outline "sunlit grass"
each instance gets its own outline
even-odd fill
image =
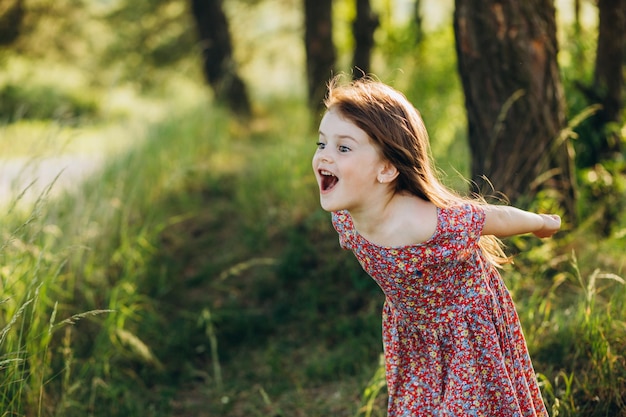
[[[228,123],[215,123],[222,115],[216,110],[207,119],[205,107],[185,117],[186,124],[180,126],[174,115],[170,123],[157,124],[147,135],[152,142],[126,131],[125,140],[134,140],[133,144],[94,171],[93,176],[61,198],[50,193],[56,184],[53,178],[35,201],[25,203],[24,210],[13,210],[3,216],[0,252],[3,301],[0,307],[0,323],[4,323],[0,343],[0,362],[7,375],[0,389],[0,401],[7,412],[45,415],[51,397],[64,394],[57,412],[68,406],[64,415],[80,415],[88,404],[72,405],[71,397],[88,398],[96,393],[92,383],[74,385],[74,393],[58,390],[58,383],[76,384],[60,375],[74,375],[80,378],[105,380],[112,377],[110,367],[122,358],[144,364],[158,371],[160,366],[149,345],[137,335],[136,323],[143,317],[156,314],[154,302],[140,293],[137,279],[144,279],[149,258],[154,254],[155,237],[169,219],[159,211],[158,201],[179,190],[182,184],[194,183],[193,175],[199,173],[209,177],[220,174],[203,165],[202,155],[219,155],[211,150],[216,146],[211,136],[222,138],[226,136],[219,126],[228,129]],[[55,319],[70,326],[75,320],[63,322],[67,317],[83,318],[102,311],[109,312],[106,316],[76,330],[62,356],[57,353],[58,346],[52,346]],[[89,365],[88,350],[98,354],[95,366]],[[72,364],[64,364],[72,356]],[[101,415],[113,415],[106,411]]]

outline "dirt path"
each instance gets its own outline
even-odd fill
[[[55,195],[76,186],[89,175],[102,165],[104,158],[90,155],[66,155],[57,157],[41,158],[22,158],[0,159],[0,207],[10,204],[22,193],[21,201],[27,203],[35,201],[45,190],[51,186],[50,195]]]

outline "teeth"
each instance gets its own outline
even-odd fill
[[[335,176],[334,174],[330,172],[325,170],[321,170],[320,173],[321,175],[328,176]]]

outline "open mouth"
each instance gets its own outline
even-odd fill
[[[320,170],[319,172],[321,177],[321,190],[324,191],[328,191],[332,189],[338,182],[339,180],[335,175],[328,171],[324,170]]]

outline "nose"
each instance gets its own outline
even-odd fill
[[[332,160],[332,158],[329,151],[328,150],[324,148],[325,149],[318,149],[314,155],[314,160],[324,163],[330,163]]]

